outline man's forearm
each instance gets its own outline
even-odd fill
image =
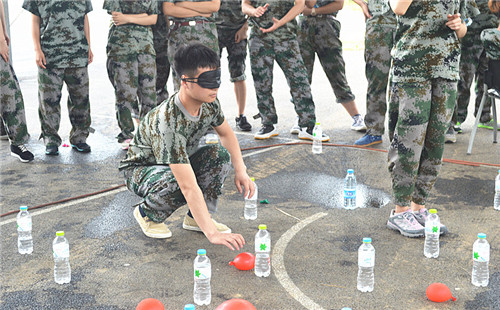
[[[254,16],[255,7],[252,6],[247,0],[243,0],[242,3],[242,13],[249,16]]]
[[[236,172],[246,172],[246,167],[244,163],[243,158],[241,154],[241,150],[239,146],[239,143],[236,137],[233,132],[233,135],[229,134],[226,136],[220,136],[222,146],[223,146],[227,149],[231,156],[231,161]]]
[[[186,8],[181,7],[168,2],[164,2],[163,5],[163,12],[166,16],[170,16],[178,18],[187,18],[191,17],[200,16],[200,13],[196,11]]]
[[[339,0],[332,2],[324,6],[316,8],[315,10],[316,14],[331,14],[337,12],[343,8],[344,2],[345,1],[337,1]]]
[[[188,1],[176,2],[175,5],[180,7],[185,8],[204,14],[209,14],[214,13],[218,11],[220,7],[220,0],[214,0],[210,1],[206,1],[194,2]]]
[[[280,19],[281,26],[284,25],[292,20],[301,13],[304,9],[305,4],[305,0],[297,0],[294,5],[287,13],[287,14]]]
[[[36,16],[37,15],[32,14],[32,37],[35,51],[41,51],[40,30],[40,17]]]
[[[90,29],[88,15],[85,15],[84,28],[84,33],[88,43],[90,50],[91,45],[90,38]]]
[[[157,20],[157,15],[155,14],[151,15],[133,14],[127,14],[128,17],[130,22],[131,23],[144,26],[150,26],[156,24]]]

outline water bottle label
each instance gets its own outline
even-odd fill
[[[53,252],[54,258],[68,258],[69,256],[69,247],[65,244],[61,243],[59,244],[55,244],[53,247]]]
[[[479,262],[489,262],[490,256],[490,254],[488,250],[487,250],[481,249],[483,250],[473,251],[473,260]]]
[[[271,250],[271,245],[270,243],[262,242],[256,242],[255,247],[255,252],[270,252]]]
[[[499,190],[500,192],[500,182],[496,182],[495,190],[498,192]]]
[[[432,223],[426,223],[425,228],[425,233],[428,234],[439,234],[440,232],[440,227],[439,223],[435,222],[430,222]]]
[[[32,229],[32,221],[28,219],[20,219],[17,223],[17,230],[20,231],[31,231]]]
[[[363,267],[373,267],[375,263],[375,258],[371,253],[367,252],[361,252],[358,257],[358,266]]]
[[[197,279],[206,279],[211,278],[211,268],[195,268],[194,273],[194,278]]]
[[[344,198],[352,199],[356,197],[356,190],[344,190]]]

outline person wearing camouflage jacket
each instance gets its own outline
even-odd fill
[[[128,149],[135,128],[133,118],[141,119],[152,109],[157,105],[156,92],[156,76],[155,51],[153,41],[153,33],[151,26],[157,23],[158,3],[154,0],[135,1],[119,0],[104,0],[103,8],[112,16],[112,22],[108,36],[108,42],[106,47],[108,76],[115,90],[116,104],[116,115],[121,132],[116,137],[124,150]]]
[[[167,82],[170,75],[170,63],[168,59],[168,36],[169,26],[166,17],[163,13],[163,2],[166,0],[158,0],[158,16],[156,24],[152,26],[153,34],[153,42],[156,55],[156,100],[158,105],[159,104],[170,97],[167,89]]]
[[[85,142],[90,132],[91,118],[90,114],[88,64],[94,59],[90,46],[90,36],[89,23],[87,14],[92,10],[91,0],[64,1],[56,0],[25,0],[22,7],[32,14],[33,27],[32,27],[38,73],[39,116],[41,124],[41,137],[44,141],[47,155],[58,155],[58,147],[62,142],[58,132],[60,124],[60,110],[61,90],[65,82],[69,93],[68,102],[69,115],[72,126],[69,139],[73,148],[81,152],[90,152],[90,146]]]
[[[395,207],[391,212],[387,225],[391,229],[398,230],[401,234],[411,237],[420,237],[424,235],[424,223],[427,215],[426,202],[441,167],[446,131],[450,123],[457,94],[457,82],[459,78],[460,39],[465,35],[467,28],[459,16],[464,16],[465,0],[390,0],[391,8],[397,14],[398,25],[396,33],[396,43],[393,48],[392,53],[390,104],[398,109],[391,109],[389,130],[393,130],[393,138],[388,153],[388,168],[391,175]]]

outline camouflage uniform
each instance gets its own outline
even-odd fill
[[[153,42],[153,32],[151,27],[134,24],[129,24],[118,26],[112,24],[109,30],[107,48],[107,69],[109,78],[115,90],[117,120],[121,131],[117,138],[119,143],[133,137],[134,127],[132,116],[142,119],[147,113],[157,105],[156,92],[156,76],[155,53]],[[119,0],[105,0],[103,7],[110,14],[114,12],[120,12],[124,14],[136,14],[145,13],[149,15],[159,14],[158,3],[154,0],[135,1]]]
[[[489,59],[496,60],[500,60],[500,32],[497,28],[493,28],[491,29],[487,29],[483,30],[480,37],[482,42],[485,49],[486,54]]]
[[[169,166],[171,164],[190,164],[196,176],[198,184],[203,192],[209,211],[215,212],[218,198],[221,194],[223,183],[231,168],[230,156],[228,151],[218,144],[199,147],[200,140],[208,130],[221,125],[225,121],[218,99],[211,103],[203,103],[199,115],[195,117],[189,114],[185,109],[176,93],[149,113],[141,122],[126,157],[120,164],[120,170],[124,171],[127,186],[129,190],[144,198],[143,209],[147,216],[155,222],[162,222],[178,208],[187,203]]]
[[[453,125],[458,122],[463,123],[467,116],[467,109],[470,99],[470,90],[472,82],[475,79],[479,87],[476,88],[475,116],[483,94],[483,76],[487,66],[486,56],[480,38],[480,34],[483,29],[495,27],[498,25],[496,16],[490,12],[488,5],[488,0],[474,0],[477,5],[476,10],[468,13],[473,22],[469,27],[466,35],[461,42],[460,77],[458,84],[458,95],[457,102],[452,121]],[[486,122],[490,120],[490,114],[491,104],[488,100],[481,113],[481,121]]]
[[[460,43],[454,31],[443,26],[447,21],[447,14],[458,11],[463,17],[464,0],[422,0],[412,2],[404,16],[398,16],[398,26],[396,34],[396,43],[392,51],[391,84],[390,104],[398,107],[398,112],[390,114],[390,127],[395,129],[394,134],[388,154],[389,170],[391,174],[393,191],[396,205],[409,206],[411,201],[424,205],[441,167],[445,138],[445,133],[449,126],[456,98],[456,86],[459,76]]]
[[[246,22],[246,18],[241,9],[241,1],[235,0],[221,0],[221,5],[219,11],[215,14],[217,29],[219,50],[219,54],[222,54],[222,49],[226,47],[228,55],[228,64],[231,82],[241,81],[246,79],[245,72],[245,61],[247,54],[247,39],[242,40],[238,43],[235,43],[235,38],[236,32],[240,30]]]
[[[12,66],[8,63],[0,55],[0,115],[5,125],[6,132],[12,145],[18,146],[26,143],[29,139],[29,135],[27,130],[23,98],[18,81]]]
[[[185,18],[179,18],[168,16],[174,21],[170,26],[168,41],[168,60],[173,64],[175,53],[180,46],[196,42],[200,43],[212,49],[217,53],[219,53],[219,49],[217,35],[217,28],[213,17],[208,18],[200,16]],[[173,69],[172,73],[175,91],[179,90],[180,86],[180,78]],[[185,0],[192,2],[202,2],[208,0]],[[168,0],[166,2],[174,3],[183,1],[173,0]],[[189,25],[183,24],[185,23],[189,23]]]
[[[341,25],[339,21],[335,18],[337,14],[336,13],[325,15],[307,16],[299,15],[299,23],[298,40],[302,57],[308,74],[310,85],[312,82],[312,76],[315,58],[315,54],[317,54],[327,77],[335,94],[337,103],[347,103],[353,101],[355,98],[348,84],[345,73],[345,63],[342,54],[342,44],[339,37]],[[344,1],[342,0],[318,0],[315,7],[321,7],[336,1]]]
[[[394,44],[394,38],[396,30],[396,17],[389,6],[388,0],[368,0],[368,7],[372,18],[366,20],[365,45],[364,58],[365,56],[365,73],[368,83],[366,99],[366,114],[364,120],[367,127],[367,134],[374,135],[383,135],[385,130],[384,126],[387,107],[387,94],[389,73],[391,61],[391,57],[390,52]]]
[[[84,31],[84,25],[85,15],[93,10],[90,0],[67,1],[55,0],[25,0],[22,7],[40,18],[40,35],[41,47],[46,59],[46,69],[38,68],[38,78],[39,116],[41,124],[41,136],[44,140],[45,145],[59,146],[62,142],[58,132],[60,121],[60,109],[61,89],[65,82],[69,93],[68,102],[69,115],[72,126],[70,134],[70,144],[76,144],[85,142],[88,136],[91,124],[89,94],[88,61],[89,46]]]
[[[167,83],[170,72],[170,63],[168,59],[168,32],[169,28],[162,10],[162,5],[165,0],[158,0],[158,10],[159,10],[157,23],[152,27],[154,48],[156,53],[156,85],[157,105],[169,98],[167,87]]]
[[[315,109],[312,97],[308,74],[301,56],[297,36],[297,25],[294,20],[270,33],[261,33],[258,23],[264,28],[272,26],[272,17],[280,19],[294,6],[293,1],[277,0],[271,2],[266,13],[262,17],[249,19],[252,27],[249,42],[251,69],[257,96],[258,107],[263,125],[270,125],[278,123],[278,119],[272,94],[273,65],[275,60],[283,71],[289,86],[296,113],[299,117],[299,127],[315,126]],[[267,2],[263,0],[252,0],[251,4],[255,7],[264,6]]]

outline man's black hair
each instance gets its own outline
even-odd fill
[[[199,43],[191,43],[193,44],[185,45],[181,46],[176,52],[174,56],[174,68],[179,78],[183,75],[190,77],[194,77],[196,74],[199,68],[211,68],[215,69],[220,67],[220,59],[217,53],[211,49]]]

